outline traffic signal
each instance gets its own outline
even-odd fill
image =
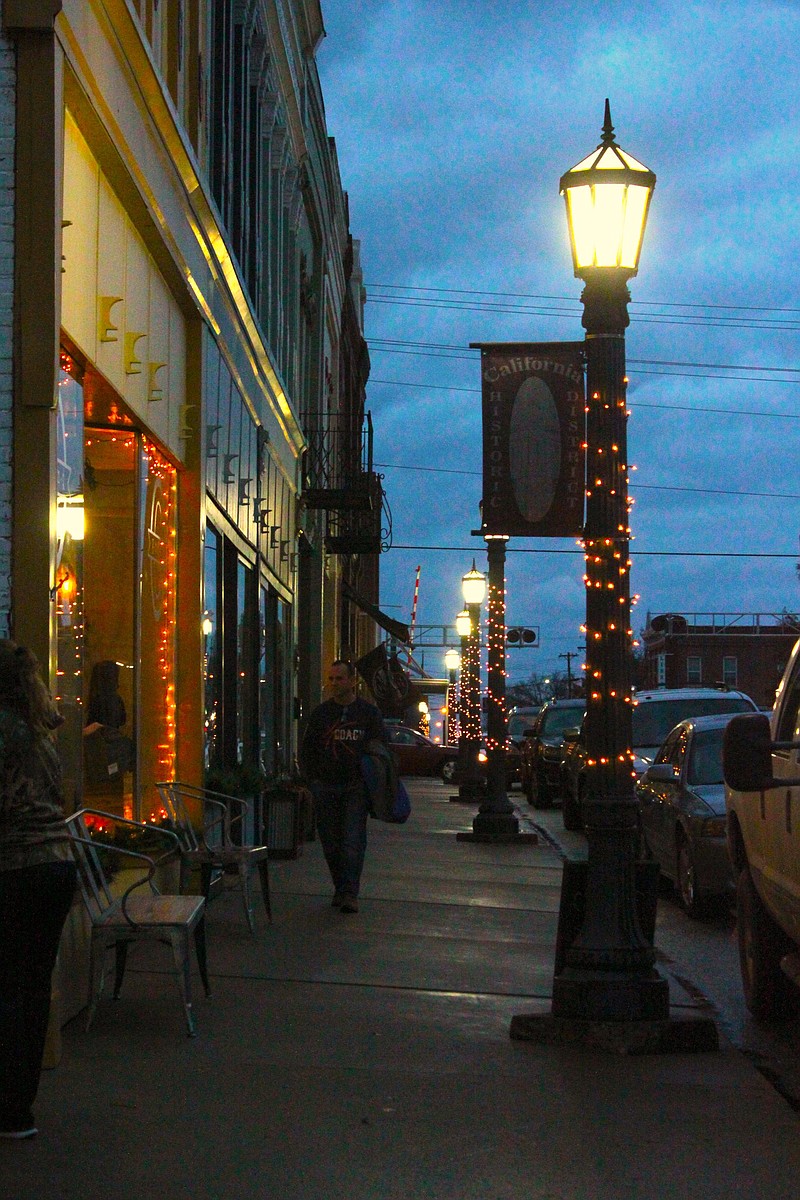
[[[529,627],[522,627],[516,626],[507,628],[506,640],[509,648],[530,648],[536,645],[538,640],[536,629]]]

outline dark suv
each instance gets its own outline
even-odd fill
[[[530,804],[539,809],[549,807],[560,793],[561,769],[565,730],[580,725],[585,708],[585,701],[581,699],[551,700],[542,707],[532,727],[525,734],[522,752],[521,775],[522,787]]]

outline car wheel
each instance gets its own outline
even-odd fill
[[[572,792],[567,787],[563,795],[562,812],[564,828],[569,831],[580,831],[582,828],[582,805],[580,796],[576,799]]]
[[[737,928],[741,973],[746,1006],[755,1017],[780,1016],[787,1006],[790,985],[780,968],[780,961],[787,949],[787,939],[769,915],[753,883],[749,868],[746,864],[739,874],[737,882]]]
[[[705,906],[698,892],[696,871],[690,846],[686,837],[682,836],[678,844],[676,854],[676,883],[678,896],[681,906],[689,917],[695,919],[703,914]]]
[[[446,783],[452,783],[455,776],[456,768],[456,762],[453,760],[447,761],[442,765],[440,773],[442,780]]]

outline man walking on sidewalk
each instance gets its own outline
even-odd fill
[[[328,683],[331,697],[311,712],[300,750],[300,762],[314,795],[318,833],[335,889],[332,904],[343,913],[356,913],[367,838],[368,803],[360,762],[366,741],[376,739],[386,742],[387,738],[380,712],[376,707],[356,695],[356,670],[352,663],[340,659],[333,662],[328,675]]]

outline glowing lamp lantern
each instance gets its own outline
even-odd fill
[[[455,620],[456,630],[459,637],[465,639],[470,637],[472,630],[472,620],[469,611],[465,608],[456,616]]]
[[[453,648],[447,650],[444,658],[445,666],[448,672],[455,672],[459,669],[461,661],[461,657],[458,651]]]
[[[486,595],[486,576],[478,570],[474,560],[472,567],[462,578],[462,593],[465,603],[468,607],[472,605],[481,605]]]
[[[616,144],[608,100],[606,100],[602,140],[597,149],[561,177],[560,190],[565,199],[575,276],[588,280],[597,270],[620,272],[620,276],[628,278],[636,275],[649,207],[656,180],[655,174]]]

